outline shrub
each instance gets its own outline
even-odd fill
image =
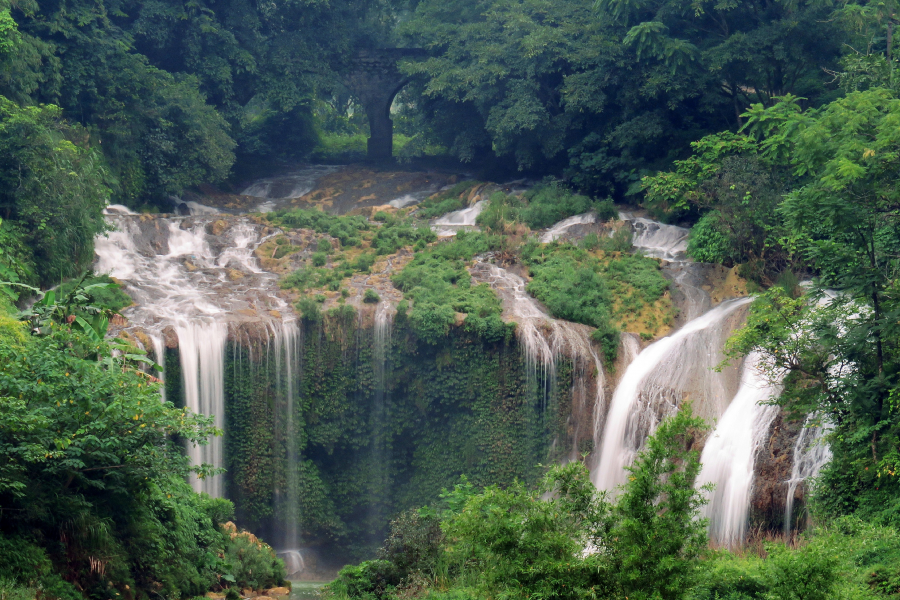
[[[325,265],[328,259],[328,255],[323,252],[317,252],[312,255],[312,261],[313,265],[317,267],[321,267]]]
[[[599,221],[604,221],[619,220],[619,212],[611,199],[606,199],[596,203],[595,208]]]
[[[524,198],[527,202],[527,206],[522,212],[522,220],[532,229],[546,228],[561,220],[571,216],[589,211],[593,206],[592,200],[586,196],[574,193],[561,182],[553,180],[536,186],[526,192]]]
[[[691,257],[700,262],[718,263],[730,265],[732,260],[732,248],[728,236],[721,230],[722,226],[721,222],[722,216],[718,211],[710,211],[699,220],[691,230],[688,245],[687,252]]]
[[[283,562],[277,558],[272,548],[247,532],[238,532],[233,524],[228,523],[224,527],[227,539],[224,552],[224,560],[230,566],[229,571],[234,584],[240,588],[264,589],[278,586],[284,580],[285,574]]]
[[[367,289],[364,294],[363,298],[363,302],[368,303],[376,303],[380,302],[380,297],[376,291],[372,289]]]
[[[354,566],[347,566],[342,569],[335,580],[328,585],[328,590],[338,597],[365,598],[379,599],[400,583],[401,579],[398,569],[394,564],[386,560],[369,560]]]
[[[826,600],[833,597],[833,591],[837,582],[836,560],[818,546],[807,545],[793,551],[779,543],[766,544],[766,550],[769,555],[765,565],[764,578],[770,589],[770,597],[776,600]]]
[[[317,253],[330,254],[333,248],[331,243],[328,239],[324,238],[320,238],[317,243],[316,250]]]
[[[378,553],[378,558],[389,561],[395,565],[401,577],[405,577],[414,572],[432,573],[441,552],[441,545],[444,539],[439,520],[435,514],[423,514],[415,510],[408,510],[390,523],[390,533]]]
[[[487,341],[495,341],[502,338],[509,330],[500,318],[501,308],[499,300],[490,288],[484,284],[473,286],[465,263],[476,255],[497,247],[500,239],[476,232],[460,232],[453,241],[438,244],[418,254],[391,280],[414,305],[408,317],[414,329],[421,339],[431,344],[438,344],[447,334],[455,321],[455,312],[466,313],[465,323],[468,328],[474,328],[488,337]]]

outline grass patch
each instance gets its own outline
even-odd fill
[[[417,250],[421,250],[429,243],[436,241],[437,237],[430,227],[424,224],[415,227],[409,219],[402,219],[386,215],[384,223],[377,230],[371,242],[372,247],[378,255],[392,254],[404,247],[412,245]]]
[[[605,359],[610,363],[615,359],[619,341],[619,328],[633,323],[627,317],[644,314],[645,307],[654,312],[652,324],[648,316],[640,328],[652,336],[663,323],[664,315],[671,314],[671,302],[665,296],[669,283],[661,274],[658,261],[630,254],[594,253],[567,243],[540,244],[532,239],[522,249],[522,260],[529,267],[532,277],[527,288],[528,292],[545,304],[554,317],[585,324],[597,328],[593,336],[602,346]]]
[[[512,333],[512,327],[503,322],[500,317],[502,309],[499,299],[487,284],[472,285],[471,277],[466,268],[466,263],[478,254],[499,248],[501,239],[478,232],[460,232],[454,240],[436,245],[418,253],[412,261],[391,280],[413,304],[409,319],[419,337],[430,344],[439,344],[456,321],[456,313],[465,313],[464,328],[476,333],[487,341],[497,341]]]
[[[361,238],[361,232],[370,230],[371,226],[366,218],[358,215],[350,216],[337,216],[313,209],[293,209],[277,211],[268,215],[268,221],[275,226],[293,228],[310,229],[322,234],[326,234],[339,240],[342,246],[355,246],[360,244]]]
[[[506,223],[523,223],[532,229],[543,229],[571,216],[595,210],[601,221],[616,219],[618,214],[610,199],[599,201],[573,192],[559,181],[549,181],[531,188],[521,197],[499,193],[492,195],[489,204],[478,217],[477,223],[487,229],[494,231],[504,231]]]

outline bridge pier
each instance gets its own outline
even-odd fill
[[[392,149],[393,125],[390,115],[390,109],[394,98],[399,91],[409,82],[409,78],[398,70],[397,63],[400,59],[421,56],[426,53],[420,49],[392,48],[390,49],[364,50],[359,52],[342,75],[344,83],[363,106],[366,112],[370,127],[370,137],[367,142],[367,157],[369,161],[377,163],[387,163],[393,161]]]

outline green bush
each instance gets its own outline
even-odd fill
[[[132,298],[122,290],[121,286],[106,274],[86,278],[82,284],[86,286],[97,283],[109,284],[104,287],[93,288],[87,291],[88,299],[91,304],[100,308],[108,309],[117,312],[133,304]],[[76,281],[69,281],[58,286],[58,295],[64,296],[72,291],[76,285]]]
[[[533,187],[523,195],[527,205],[522,211],[520,219],[532,229],[539,229],[546,228],[568,217],[589,211],[594,207],[594,203],[589,197],[574,193],[560,181],[552,180]]]
[[[396,566],[387,560],[369,560],[354,566],[347,566],[342,569],[335,580],[327,586],[329,591],[337,597],[345,597],[369,599],[381,599],[402,581]]]
[[[224,561],[230,566],[229,571],[234,585],[239,588],[264,589],[280,585],[285,576],[284,565],[282,561],[277,558],[272,548],[246,533],[231,534],[228,538],[225,544]]]
[[[372,242],[372,246],[376,251],[378,255],[392,254],[404,247],[420,243],[426,244],[434,241],[438,238],[428,225],[413,226],[410,220],[390,218],[377,230]]]
[[[732,263],[732,246],[727,234],[722,231],[722,215],[717,211],[710,211],[699,220],[691,230],[688,244],[687,253],[695,260],[701,262],[728,264]]]
[[[380,297],[376,291],[371,289],[367,289],[364,294],[363,298],[363,302],[368,303],[377,303],[380,301]]]
[[[322,252],[317,252],[312,255],[312,261],[313,265],[317,267],[321,267],[325,265],[328,261],[328,257],[326,253]]]
[[[391,522],[389,535],[378,552],[378,558],[391,562],[397,569],[400,576],[404,578],[413,573],[419,572],[432,574],[439,558],[444,537],[437,515],[425,514],[416,510],[408,510]]]
[[[776,600],[827,600],[832,598],[837,581],[837,560],[821,548],[814,545],[806,545],[792,551],[781,544],[775,543],[765,545],[768,556],[764,577],[770,590],[770,597]]]
[[[333,249],[331,242],[328,239],[322,238],[317,241],[316,251],[317,253],[330,254]]]
[[[465,326],[480,333],[488,341],[497,341],[507,334],[509,329],[499,317],[502,310],[499,300],[490,288],[484,284],[473,286],[465,263],[476,255],[498,247],[500,240],[478,232],[460,232],[454,240],[439,244],[417,254],[413,260],[391,280],[413,304],[409,319],[419,337],[430,344],[438,344],[444,339],[455,320],[455,313],[466,313]]]
[[[326,234],[341,241],[342,246],[351,247],[359,244],[359,232],[369,230],[370,226],[367,220],[361,216],[335,216],[315,209],[293,209],[276,211],[267,216],[269,220],[273,225],[284,227],[310,229],[318,233]]]
[[[376,260],[376,255],[371,253],[361,253],[352,264],[352,268],[357,271],[364,273],[368,273]]]

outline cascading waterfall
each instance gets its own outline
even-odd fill
[[[549,243],[555,241],[568,231],[569,229],[578,225],[595,223],[597,218],[596,213],[585,213],[576,215],[563,220],[555,224],[540,237],[540,243]]]
[[[815,424],[820,419],[820,415],[810,415],[807,420],[795,443],[793,451],[793,461],[791,477],[787,482],[787,494],[785,506],[785,513],[784,528],[785,534],[789,534],[794,525],[793,520],[793,510],[796,491],[799,485],[816,477],[823,466],[831,460],[831,451],[824,439],[832,429],[832,425],[828,422]]]
[[[645,218],[635,217],[623,211],[620,215],[620,219],[629,223],[633,230],[632,244],[636,248],[640,249],[645,255],[666,260],[679,260],[684,258],[687,249],[687,245],[690,229],[665,224]]]
[[[192,321],[175,326],[179,342],[179,354],[184,382],[185,406],[194,413],[213,416],[216,429],[224,430],[224,353],[228,330],[224,323],[214,321],[204,322]],[[221,436],[212,436],[206,445],[190,445],[187,451],[193,465],[206,465],[218,469],[224,466],[223,440]],[[221,474],[201,478],[191,478],[191,486],[198,492],[204,492],[215,498],[224,497],[224,483]]]
[[[710,520],[709,532],[711,540],[720,545],[733,546],[743,541],[746,537],[750,497],[754,474],[755,461],[759,446],[767,434],[778,411],[777,406],[762,404],[780,392],[780,386],[772,384],[760,369],[758,355],[752,354],[745,357],[741,380],[741,386],[706,443],[701,458],[702,468],[697,480],[697,488],[710,483],[715,486],[702,513]]]
[[[478,216],[483,210],[487,201],[485,200],[479,200],[471,206],[467,208],[451,212],[435,220],[432,224],[432,229],[436,232],[439,237],[455,236],[458,231],[462,229],[472,229],[476,227],[476,220]]]
[[[314,165],[280,176],[258,180],[251,184],[240,193],[243,195],[258,198],[265,200],[254,208],[254,212],[270,212],[287,204],[290,200],[301,197],[310,192],[315,186],[318,179],[336,171],[339,167],[327,165]]]
[[[252,251],[266,239],[261,227],[241,218],[215,221],[217,217],[163,218],[147,219],[109,206],[106,217],[116,229],[95,240],[96,261],[93,270],[116,278],[135,301],[134,305],[122,310],[130,328],[142,331],[152,340],[157,362],[163,362],[166,330],[177,338],[182,375],[185,406],[195,412],[212,416],[216,427],[224,430],[224,366],[226,342],[245,322],[276,323],[281,327],[283,319],[271,316],[268,311],[290,314],[286,302],[277,296],[276,276],[260,270]],[[208,464],[215,469],[224,468],[223,437],[215,436],[206,445],[190,447],[188,451],[194,465]],[[224,492],[224,481],[220,475],[191,481],[195,489],[220,498]]]
[[[477,260],[471,269],[474,280],[486,283],[501,297],[504,318],[517,324],[516,333],[525,355],[526,367],[533,380],[543,382],[543,400],[545,409],[550,391],[555,388],[555,379],[558,357],[566,356],[575,363],[573,389],[575,396],[574,409],[581,409],[591,395],[585,382],[590,374],[595,378],[591,410],[593,415],[591,438],[597,445],[605,413],[604,372],[601,360],[590,338],[591,328],[584,325],[558,320],[549,316],[535,299],[526,293],[526,281],[519,276],[484,260]],[[570,460],[579,459],[577,446],[570,451]],[[580,433],[577,428],[573,440],[576,445]]]
[[[717,372],[712,369],[723,360],[722,350],[725,339],[733,328],[736,312],[750,302],[749,297],[724,302],[671,335],[650,345],[629,365],[613,395],[606,421],[598,462],[591,479],[599,489],[613,491],[626,480],[625,467],[631,464],[647,438],[663,418],[670,415],[686,400],[692,400],[694,413],[707,418],[719,417],[726,410],[728,398],[732,397],[729,371]]]

